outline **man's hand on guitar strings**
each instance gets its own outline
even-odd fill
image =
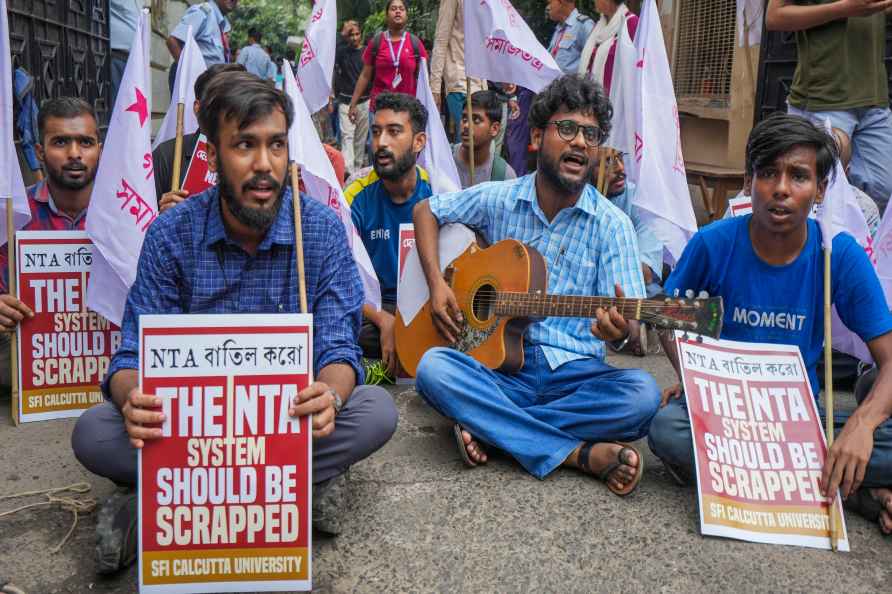
[[[433,321],[439,333],[450,343],[455,343],[460,333],[459,324],[464,321],[453,290],[443,280],[432,288],[430,302]]]
[[[596,308],[596,319],[592,322],[591,331],[594,336],[606,342],[615,342],[623,340],[629,335],[629,326],[627,322],[619,312],[615,306],[611,306],[608,311],[602,308]],[[624,292],[619,284],[615,284],[615,289],[616,297],[620,298],[624,298]]]

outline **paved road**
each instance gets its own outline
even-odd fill
[[[646,475],[636,494],[621,501],[596,480],[562,469],[541,482],[529,476],[510,460],[496,457],[485,468],[464,469],[446,423],[427,408],[412,389],[399,386],[393,390],[402,416],[395,437],[382,451],[353,469],[351,502],[345,533],[336,539],[318,540],[314,545],[315,590],[322,592],[721,592],[892,592],[892,538],[882,538],[875,526],[848,515],[852,553],[845,554],[700,537],[694,492],[675,487],[656,459],[648,453]],[[60,554],[49,552],[71,525],[71,514],[58,509],[38,508],[0,519],[0,583],[7,578],[29,594],[136,592],[134,569],[108,580],[93,575],[93,516],[83,517]],[[86,473],[74,459],[68,447],[72,421],[44,422],[13,428],[6,414],[0,421],[0,495],[88,480],[100,501],[111,492],[111,485]],[[641,359],[618,357],[612,362],[624,366],[642,365],[665,386],[673,377],[662,356]],[[0,500],[0,511],[13,508],[14,502]],[[0,410],[9,411],[8,401],[0,401]]]

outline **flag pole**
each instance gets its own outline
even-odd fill
[[[834,440],[834,400],[832,374],[832,341],[831,318],[831,250],[825,246],[824,251],[824,346],[825,426],[828,454]],[[835,552],[838,548],[838,538],[836,506],[836,499],[833,504],[828,508],[829,518],[831,549]]]
[[[606,195],[605,190],[605,185],[607,176],[606,163],[609,154],[609,150],[602,147],[598,148],[599,154],[599,163],[597,183],[597,189],[602,195]]]
[[[9,196],[6,200],[7,251],[8,258],[8,290],[11,295],[17,296],[16,280],[15,230],[13,214],[13,198]],[[18,337],[18,324],[10,335],[10,361],[11,383],[11,414],[14,425],[19,426],[19,386]]]
[[[470,77],[466,75],[466,98],[467,116],[469,124],[469,168],[470,178],[469,187],[474,185],[475,172],[474,141],[473,128],[472,105],[471,94]],[[460,121],[458,126],[461,126]]]
[[[184,131],[184,114],[185,106],[183,102],[178,102],[177,107],[176,133],[175,140],[173,166],[172,168],[171,191],[180,191],[180,182],[182,154]]]
[[[299,170],[298,165],[295,161],[291,161],[290,168],[292,187],[293,211],[295,234],[296,256],[300,304],[301,313],[306,314],[308,311],[305,276],[302,232],[301,211],[299,188]]]

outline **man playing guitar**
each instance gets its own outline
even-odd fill
[[[549,317],[530,325],[524,336],[524,365],[514,374],[491,370],[464,353],[448,348],[433,348],[423,355],[417,369],[417,388],[427,402],[440,413],[453,420],[463,459],[470,467],[486,462],[485,443],[506,451],[534,476],[543,478],[560,465],[571,466],[601,478],[614,493],[625,496],[636,488],[643,471],[643,456],[626,442],[645,437],[660,400],[660,391],[652,377],[642,370],[614,368],[605,363],[605,341],[617,350],[627,342],[632,324],[614,307],[596,310],[596,320],[570,317]],[[538,152],[538,171],[516,180],[478,185],[460,192],[434,196],[417,204],[413,212],[419,255],[430,290],[430,306],[436,327],[452,343],[461,331],[462,317],[456,297],[439,270],[438,226],[448,223],[462,223],[476,230],[489,244],[512,237],[538,250],[548,266],[548,294],[645,297],[635,231],[629,219],[586,182],[590,180],[600,142],[609,132],[612,108],[600,85],[573,75],[557,79],[536,97],[530,112],[531,141]]]

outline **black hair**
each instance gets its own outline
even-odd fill
[[[761,169],[772,164],[781,156],[799,146],[809,146],[814,148],[816,155],[816,174],[819,182],[827,180],[830,175],[839,156],[838,149],[835,141],[829,133],[809,120],[799,116],[778,112],[764,119],[755,126],[750,133],[746,148],[745,172],[750,178]]]
[[[259,44],[262,40],[262,35],[261,31],[255,28],[253,28],[248,31],[248,36],[254,39]]]
[[[389,11],[389,9],[393,2],[398,0],[388,0],[387,1],[385,7],[385,12]],[[408,7],[407,0],[399,0],[402,3],[405,10],[408,11]]]
[[[376,97],[375,104],[376,111],[387,110],[391,110],[395,112],[408,112],[412,126],[413,135],[425,131],[428,118],[428,114],[427,109],[423,106],[419,100],[412,96],[401,93],[381,93]]]
[[[485,114],[491,123],[496,122],[501,122],[502,112],[502,103],[497,93],[491,90],[483,90],[474,92],[471,96],[471,103],[472,109],[480,109],[484,110]]]
[[[83,115],[88,115],[92,117],[98,128],[98,118],[92,105],[80,98],[67,96],[49,99],[43,102],[39,109],[37,125],[38,125],[39,143],[43,142],[46,120],[52,118],[68,119]]]
[[[606,139],[610,131],[613,109],[602,85],[579,75],[574,74],[563,76],[554,80],[541,92],[534,98],[529,112],[528,121],[530,128],[545,128],[553,115],[561,109],[570,112],[580,112],[594,117],[598,122],[602,139]]]
[[[216,80],[207,90],[202,100],[198,115],[199,124],[201,129],[216,146],[219,141],[219,130],[222,120],[233,119],[238,122],[239,129],[243,129],[262,118],[269,115],[277,109],[281,109],[286,119],[286,129],[290,129],[294,116],[294,110],[289,97],[269,84],[250,73],[231,73]]]
[[[215,64],[209,67],[196,78],[194,85],[194,95],[196,100],[200,101],[203,94],[209,83],[218,75],[229,72],[246,72],[246,68],[242,64],[234,63],[223,63],[219,64]]]

